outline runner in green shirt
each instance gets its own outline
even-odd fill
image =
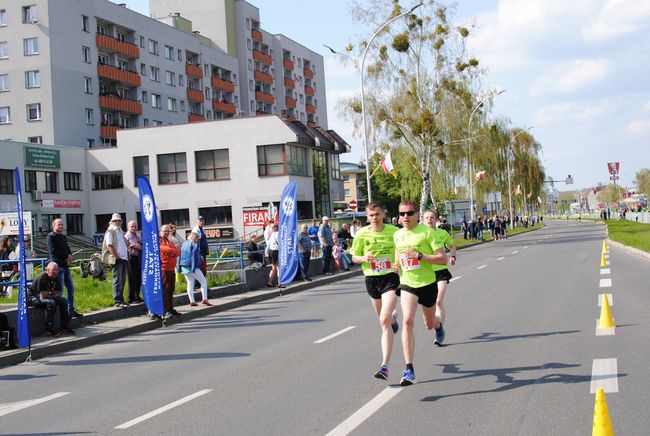
[[[443,245],[436,243],[432,230],[422,224],[418,224],[419,218],[418,207],[413,201],[402,201],[399,205],[399,214],[404,227],[395,233],[396,258],[401,275],[400,280],[400,295],[403,314],[402,342],[406,369],[403,373],[400,385],[406,386],[416,383],[413,365],[413,361],[415,344],[413,332],[414,320],[418,304],[422,306],[426,329],[436,329],[436,335],[444,336],[444,330],[441,322],[435,318],[435,305],[437,294],[436,280],[433,265],[446,265],[447,259]]]
[[[357,231],[354,237],[351,252],[353,262],[362,264],[362,268],[366,281],[366,288],[378,317],[382,331],[381,340],[382,356],[383,362],[374,377],[384,380],[388,380],[388,367],[393,345],[393,335],[398,331],[397,314],[394,310],[397,302],[396,292],[400,283],[399,275],[393,270],[395,250],[393,236],[398,229],[391,225],[384,224],[385,213],[382,207],[376,203],[370,203],[366,206],[367,218],[370,224]]]

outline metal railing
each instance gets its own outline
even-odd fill
[[[4,264],[16,264],[11,275],[4,277],[0,278],[0,297],[4,292],[4,288],[10,286],[16,286],[20,284],[19,280],[10,280],[14,277],[17,277],[17,265],[19,262],[19,260],[16,259],[12,260],[0,260],[0,271]],[[40,263],[41,270],[44,271],[46,262],[50,259],[44,258],[29,258],[24,260],[27,263],[36,264]],[[30,285],[33,280],[33,278],[28,278],[27,283]]]

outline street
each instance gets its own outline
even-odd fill
[[[650,425],[645,405],[650,379],[646,366],[650,353],[643,345],[649,338],[650,299],[646,290],[648,261],[611,247],[607,271],[600,271],[601,249],[606,229],[599,223],[551,222],[544,229],[458,251],[458,264],[450,269],[455,278],[447,290],[446,346],[433,346],[433,332],[425,330],[419,316],[416,325],[415,375],[419,383],[408,387],[398,386],[404,365],[399,332],[394,345],[389,383],[372,378],[381,361],[379,325],[367,297],[362,276],[160,329],[0,370],[0,434],[141,434],[302,435],[346,434],[363,435],[433,434],[444,435],[570,435],[591,433],[594,408],[593,384],[605,387],[613,429],[616,434],[643,434]],[[612,293],[612,312],[617,324],[614,335],[597,336],[598,294]],[[603,363],[598,359],[611,359],[605,367],[618,369],[592,376],[592,369]]]

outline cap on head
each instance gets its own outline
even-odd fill
[[[327,216],[323,216],[322,219],[322,221],[329,221],[329,217]]]
[[[205,218],[201,215],[200,214],[197,218],[197,221],[205,221]]]
[[[111,218],[111,222],[116,221],[122,221],[122,216],[118,213],[113,213]]]

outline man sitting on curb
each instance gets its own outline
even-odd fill
[[[57,278],[59,271],[58,265],[54,262],[49,262],[45,271],[36,279],[33,282],[30,289],[31,297],[31,302],[34,307],[45,307],[45,329],[43,333],[44,336],[56,336],[60,333],[69,335],[73,335],[74,331],[70,328],[69,323],[68,304],[67,299],[61,296],[61,290],[60,283]],[[54,328],[54,319],[57,307],[59,307],[60,321],[61,328],[58,333]]]

